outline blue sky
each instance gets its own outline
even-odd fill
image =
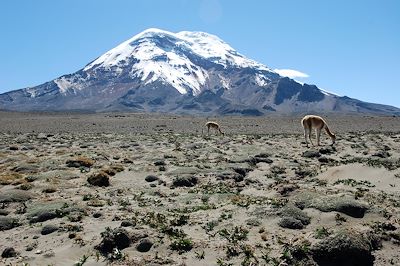
[[[326,90],[367,101],[400,106],[400,1],[394,0],[337,0],[333,1],[313,0],[249,0],[243,1],[231,0],[97,0],[1,0],[0,5],[0,93],[29,86],[38,85],[62,75],[75,72],[108,50],[136,34],[148,28],[153,27],[175,32],[184,30],[195,31],[203,31],[217,35],[242,54],[264,64],[273,69],[289,69],[298,71],[296,79],[307,83],[314,84]]]

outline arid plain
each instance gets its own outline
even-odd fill
[[[323,133],[320,147],[306,147],[299,116],[243,117],[200,117],[122,113],[92,114],[62,113],[18,113],[0,112],[0,248],[2,265],[267,265],[400,265],[400,128],[400,117],[352,116],[325,115],[326,120],[338,140],[333,147],[329,138]],[[226,135],[208,134],[204,125],[207,119],[217,121]]]

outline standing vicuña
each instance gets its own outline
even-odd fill
[[[218,123],[211,121],[208,122],[204,125],[207,127],[208,133],[209,135],[210,131],[210,128],[212,128],[219,132],[220,134],[224,135],[224,133],[222,132],[220,127]]]
[[[314,115],[306,115],[301,121],[304,131],[304,135],[307,147],[308,147],[308,138],[309,138],[312,145],[314,146],[314,145],[311,139],[311,132],[312,128],[316,128],[317,142],[318,147],[320,144],[320,139],[321,129],[325,129],[326,132],[330,137],[332,141],[332,145],[335,143],[336,137],[330,130],[327,124],[321,117]]]

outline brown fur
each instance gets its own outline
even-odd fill
[[[224,133],[222,132],[220,127],[218,123],[212,121],[208,121],[205,125],[206,126],[208,131],[207,131],[209,135],[210,132],[210,128],[213,128],[214,129],[222,135],[224,135]]]
[[[327,124],[324,120],[324,119],[319,116],[313,115],[306,115],[301,121],[304,131],[304,135],[307,147],[308,147],[308,138],[313,146],[315,146],[314,145],[311,139],[311,132],[312,128],[316,128],[317,142],[317,146],[321,145],[320,144],[320,137],[321,131],[323,128],[330,137],[332,141],[332,145],[334,144],[336,140],[336,136],[330,130]]]

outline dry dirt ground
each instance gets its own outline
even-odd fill
[[[326,134],[322,138],[322,146],[306,148],[299,117],[237,117],[209,118],[220,122],[226,136],[201,134],[206,118],[198,117],[133,114],[26,114],[0,112],[0,243],[0,265],[400,265],[400,117],[343,116],[326,116],[331,130],[337,134],[337,142],[332,148]]]

